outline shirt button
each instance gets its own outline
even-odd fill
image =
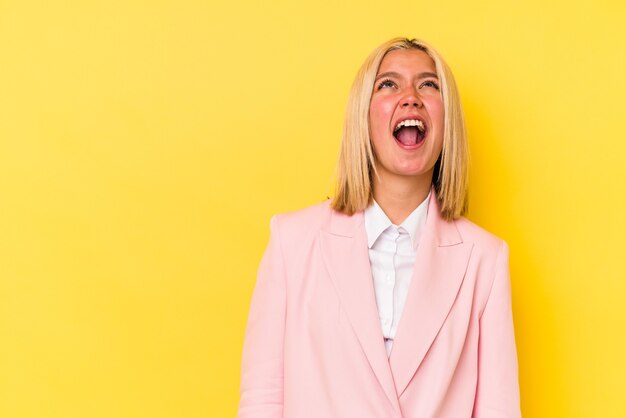
[[[390,275],[386,275],[386,281],[389,282],[391,281],[391,276]]]
[[[389,320],[387,319],[383,319],[382,323],[385,325],[387,325],[389,322]]]

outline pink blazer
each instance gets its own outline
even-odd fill
[[[424,228],[417,253],[413,277],[390,357],[386,353],[376,305],[368,254],[363,212],[347,216],[332,210],[328,201],[305,209],[272,217],[269,244],[260,265],[250,307],[243,349],[238,418],[520,418],[517,356],[512,316],[507,243],[463,218],[450,222],[443,220],[433,191]]]

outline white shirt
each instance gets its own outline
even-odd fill
[[[398,226],[393,224],[376,201],[364,211],[365,228],[368,240],[369,256],[378,311],[388,357],[390,355],[393,342],[404,307],[414,268],[416,252],[419,244],[420,234],[426,219],[430,195],[430,191],[425,200]]]

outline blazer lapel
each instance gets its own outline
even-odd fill
[[[400,414],[400,408],[388,359],[385,349],[383,336],[378,315],[370,266],[366,234],[363,222],[363,211],[350,216],[344,215],[333,211],[331,216],[329,225],[320,232],[320,242],[323,258],[343,308],[351,324],[363,350],[378,380],[394,408]]]
[[[448,314],[457,295],[464,277],[473,245],[463,242],[454,222],[447,222],[442,218],[434,190],[432,190],[425,226],[418,246],[413,275],[402,316],[400,320],[389,360],[397,393],[400,397],[419,367]]]

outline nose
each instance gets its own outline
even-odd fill
[[[414,87],[408,87],[401,101],[401,107],[416,107],[418,108],[423,106],[423,102],[421,100]]]

